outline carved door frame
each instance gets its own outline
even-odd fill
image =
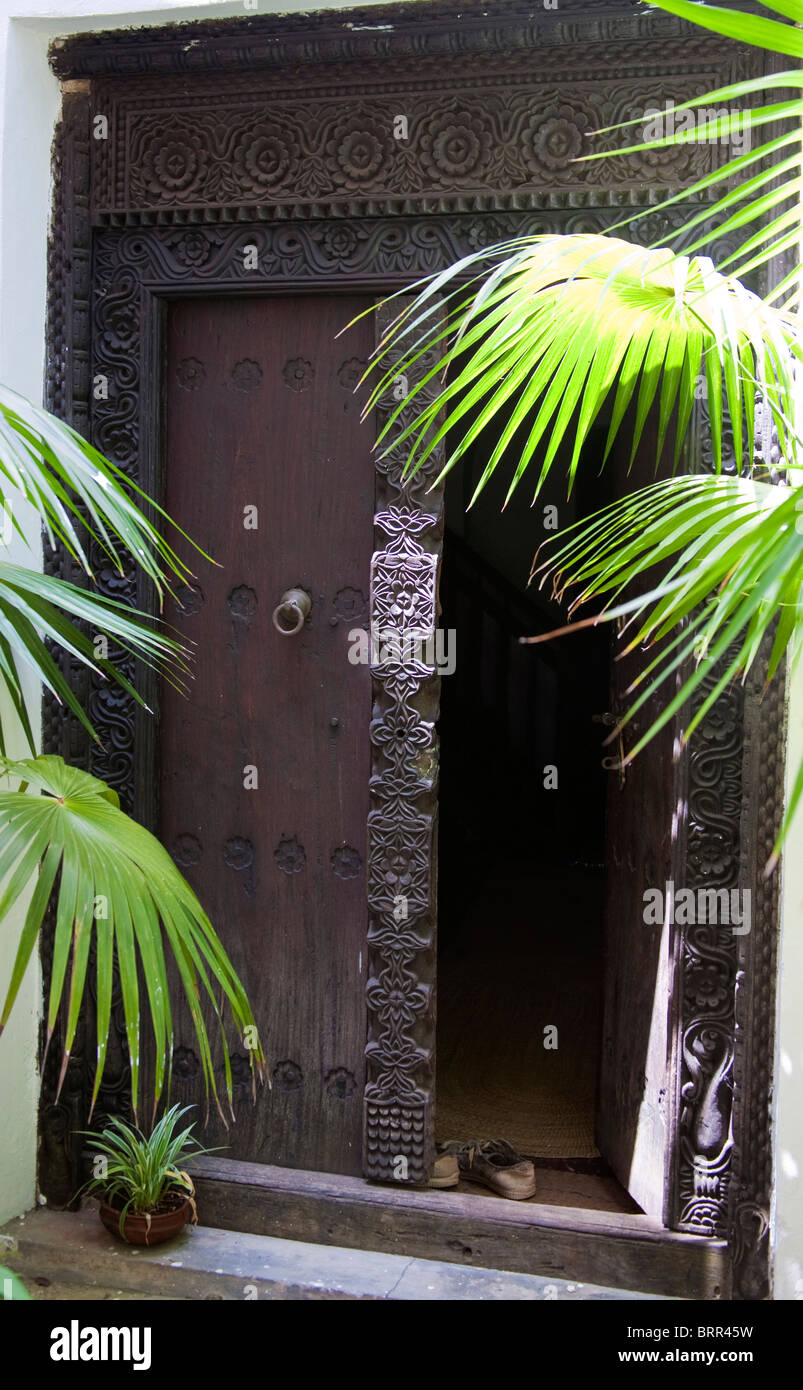
[[[357,28],[346,14],[219,22],[75,37],[54,49],[51,66],[66,83],[54,163],[56,186],[49,272],[47,404],[118,462],[143,488],[158,495],[161,425],[159,341],[165,300],[187,294],[354,291],[398,288],[482,245],[528,231],[603,230],[622,217],[623,205],[647,207],[662,196],[641,167],[607,162],[569,188],[543,131],[564,142],[568,159],[583,131],[614,121],[624,96],[648,74],[654,91],[704,90],[752,72],[742,50],[655,15],[637,16],[618,0],[562,1],[560,12],[533,20],[529,5],[415,6],[360,12]],[[676,929],[673,939],[668,1120],[672,1137],[665,1220],[673,1229],[728,1239],[737,1297],[765,1297],[768,1269],[778,885],[761,877],[783,799],[783,685],[776,681],[759,714],[757,682],[722,697],[680,766],[677,885],[751,888],[754,903],[751,935],[718,940],[709,927]],[[408,1179],[420,1182],[429,1170],[433,1012],[435,685],[428,671],[407,691],[390,672],[375,669],[375,751],[404,706],[421,741],[394,771],[377,751],[368,856],[399,834],[422,891],[406,923],[396,922],[377,876],[370,880],[369,1088],[366,1098],[366,1171],[381,1178],[398,1150],[412,1158]],[[79,670],[70,672],[104,739],[103,750],[90,751],[81,732],[51,700],[44,703],[44,746],[115,785],[124,805],[150,826],[156,819],[155,722]],[[379,475],[374,589],[377,606],[393,569],[418,568],[432,607],[440,530],[439,506]],[[78,1045],[56,1105],[54,1045],[43,1084],[40,1181],[52,1202],[72,1198],[77,1157],[71,1131],[85,1125],[88,1069]],[[123,1025],[116,1013],[100,1107],[124,1110],[127,1081]],[[661,163],[673,189],[692,179],[693,146]],[[409,148],[394,148],[383,132],[401,103],[409,116]],[[100,589],[143,602],[136,580],[102,571]],[[648,240],[683,220],[683,205],[638,224]],[[78,578],[61,550],[45,560],[50,571]],[[108,399],[93,399],[92,382],[99,372],[110,380]],[[449,131],[463,138],[462,161],[449,154]],[[244,268],[242,247],[257,246],[257,269]],[[187,95],[198,72],[205,77],[194,108]],[[97,115],[107,117],[107,138],[97,140]],[[720,1119],[714,1142],[708,1120],[713,1110]],[[265,169],[279,188],[266,194]]]

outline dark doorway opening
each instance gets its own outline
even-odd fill
[[[639,1210],[609,1174],[595,1143],[595,1111],[602,1018],[606,779],[603,716],[609,707],[609,633],[604,627],[539,646],[519,644],[519,637],[551,630],[563,619],[555,602],[527,582],[535,549],[556,525],[560,530],[603,504],[605,483],[593,466],[583,469],[569,503],[560,467],[534,506],[529,475],[502,512],[508,479],[500,470],[471,509],[466,510],[488,454],[481,435],[464,465],[447,482],[440,625],[450,631],[455,670],[442,678],[440,730],[437,1140],[507,1138],[541,1170],[536,1200]],[[559,1173],[583,1174],[585,1181],[559,1182]]]

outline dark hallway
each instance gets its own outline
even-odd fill
[[[523,486],[502,515],[503,479],[493,479],[473,509],[465,511],[474,468],[467,467],[447,485],[447,533],[444,547],[441,626],[456,630],[456,670],[442,680],[441,737],[437,1138],[506,1137],[531,1158],[595,1159],[594,1116],[602,994],[605,773],[602,768],[604,727],[593,719],[608,708],[608,633],[595,630],[539,646],[520,646],[518,637],[548,630],[561,620],[557,607],[526,585],[533,553],[543,536],[543,507],[555,503],[562,526],[574,519],[583,497],[567,504],[560,479],[532,510],[529,485]]]

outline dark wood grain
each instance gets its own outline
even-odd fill
[[[458,1192],[417,1191],[374,1185],[356,1179],[211,1158],[201,1160],[195,1176],[202,1224],[255,1233],[543,1275],[680,1298],[713,1299],[728,1297],[726,1243],[669,1232],[647,1216],[558,1207]]]
[[[213,1121],[206,1142],[227,1143],[234,1156],[351,1174],[360,1170],[360,1123],[365,1035],[365,828],[368,805],[370,670],[348,662],[349,604],[368,592],[374,498],[371,425],[361,426],[352,382],[339,370],[348,358],[366,358],[372,344],[371,316],[343,342],[334,335],[371,301],[362,296],[187,300],[170,308],[167,365],[167,509],[220,565],[197,564],[200,589],[189,594],[189,612],[167,614],[197,646],[196,674],[189,700],[165,689],[161,709],[161,836],[201,898],[234,961],[254,1008],[274,1085],[250,1103],[245,1049],[235,1059],[237,1122],[229,1134]],[[300,586],[312,596],[312,612],[299,635],[284,638],[272,626],[272,612],[285,590]],[[179,1099],[200,1099],[196,1044],[184,1011],[177,1031]],[[244,508],[258,507],[258,529],[244,527]],[[244,787],[244,767],[257,767],[258,787]]]
[[[597,1144],[617,1177],[644,1211],[661,1220],[667,1204],[669,994],[671,986],[671,961],[668,928],[644,923],[644,890],[657,889],[663,892],[672,875],[673,839],[676,805],[676,771],[673,759],[674,728],[671,721],[624,772],[610,769],[606,813],[606,878],[603,1036],[597,1106]],[[655,419],[650,417],[632,470],[627,469],[631,434],[625,429],[612,467],[618,495],[654,481],[656,449]],[[640,648],[624,656],[625,640],[612,643],[610,712],[619,721],[637,697],[628,689],[645,668],[645,653]],[[605,753],[618,760],[652,724],[665,702],[663,697],[649,701]]]

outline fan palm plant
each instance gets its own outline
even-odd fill
[[[721,186],[721,197],[687,220],[675,235],[686,239],[683,254],[665,246],[642,247],[616,235],[527,236],[477,253],[414,285],[415,294],[388,328],[367,373],[375,378],[365,411],[372,409],[400,374],[416,383],[386,421],[380,439],[388,451],[407,443],[407,476],[414,474],[445,439],[448,453],[437,483],[458,463],[481,432],[503,420],[471,503],[515,448],[506,502],[539,456],[533,491],[537,497],[564,441],[571,445],[567,487],[572,490],[584,444],[604,408],[610,417],[604,458],[627,421],[631,464],[651,413],[657,418],[658,455],[673,425],[675,470],[689,429],[699,381],[706,383],[714,476],[673,476],[640,489],[549,541],[546,559],[537,555],[532,577],[551,582],[558,598],[574,591],[576,605],[601,596],[605,605],[594,621],[628,618],[631,648],[653,643],[633,704],[610,738],[618,738],[633,716],[670,678],[683,677],[650,728],[625,755],[629,762],[702,684],[716,662],[717,681],[686,730],[687,739],[728,681],[747,673],[773,632],[766,677],[774,676],[785,654],[794,662],[800,650],[803,571],[803,499],[796,465],[803,455],[795,382],[803,345],[796,309],[799,292],[797,272],[777,272],[766,298],[748,289],[739,277],[768,265],[799,244],[803,77],[797,68],[719,88],[675,108],[690,114],[690,129],[591,157],[600,158],[769,127],[771,136],[665,201],[659,208]],[[764,0],[772,18],[682,0],[647,0],[653,7],[779,55],[803,59],[803,34],[787,21],[803,22],[803,0]],[[757,407],[771,415],[781,447],[784,488],[773,487],[751,465]],[[716,233],[742,236],[741,246],[717,265],[701,251]],[[722,475],[723,412],[729,416],[740,478]],[[803,792],[803,765],[798,772],[779,842]],[[429,351],[439,363],[416,381],[415,363]],[[711,102],[743,103],[749,98],[763,103],[709,114]],[[432,315],[436,295],[445,301],[445,316]]]
[[[231,1107],[233,1085],[222,1011],[227,1002],[238,1033],[245,1036],[255,1076],[262,1073],[264,1060],[253,1015],[244,990],[203,908],[158,841],[121,811],[116,793],[101,781],[55,757],[37,756],[22,687],[26,670],[74,713],[94,739],[97,735],[49,648],[58,647],[144,704],[140,693],[86,632],[93,630],[182,689],[190,669],[188,649],[144,614],[94,591],[89,542],[119,573],[135,562],[154,584],[159,601],[192,574],[138,504],[145,501],[165,523],[170,519],[114,466],[68,426],[5,387],[0,387],[0,499],[7,537],[13,530],[32,552],[30,565],[0,561],[0,694],[6,692],[8,713],[18,719],[33,756],[16,762],[6,757],[9,731],[0,716],[0,773],[19,785],[0,794],[0,923],[33,884],[0,1019],[2,1034],[29,963],[51,898],[55,900],[55,927],[46,1034],[48,1047],[67,991],[65,1046],[58,1086],[60,1091],[74,1041],[94,940],[97,993],[97,1054],[92,1105],[97,1097],[106,1058],[115,958],[118,966],[131,1066],[132,1103],[136,1115],[141,1049],[141,1014],[148,1005],[156,1047],[154,1108],[170,1078],[173,1032],[165,954],[173,955],[186,996],[199,1045],[205,1084],[221,1109],[201,999],[207,995],[222,1041],[226,1093]],[[52,545],[58,539],[87,578],[86,588],[36,570],[39,534],[34,548],[19,517],[29,507]],[[138,956],[145,982],[145,1002],[140,999]]]

